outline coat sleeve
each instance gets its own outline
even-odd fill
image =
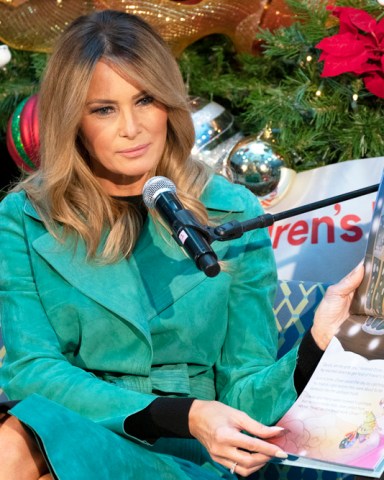
[[[297,348],[294,349],[277,362],[277,347],[278,333],[276,321],[273,311],[273,305],[277,283],[277,276],[274,256],[269,235],[267,229],[259,229],[244,234],[240,243],[233,246],[241,253],[228,262],[228,268],[232,276],[228,307],[228,327],[220,358],[216,365],[216,387],[219,400],[243,411],[259,421],[269,425],[275,423],[296,400],[296,391],[294,387],[293,375],[296,364]],[[254,196],[246,195],[248,204],[244,216],[248,220],[263,213],[258,201]]]
[[[125,434],[123,426],[126,417],[147,407],[156,397],[152,395],[127,390],[99,379],[91,373],[72,365],[61,352],[59,342],[40,301],[31,265],[29,249],[23,222],[24,215],[22,210],[25,200],[23,194],[10,194],[0,205],[0,318],[6,353],[3,366],[0,370],[0,384],[10,398],[20,400],[36,392],[43,396],[83,415],[121,434]]]

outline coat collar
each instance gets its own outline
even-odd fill
[[[233,188],[228,188],[229,182],[225,177],[218,175],[214,175],[207,184],[202,194],[200,199],[205,205],[208,210],[214,210],[224,212],[237,212],[235,213],[243,212],[245,208],[244,203],[240,196],[238,194],[238,190]]]
[[[204,204],[208,210],[239,213],[244,211],[244,202],[234,189],[229,189],[228,186],[229,182],[226,178],[219,175],[212,175],[203,191],[200,199]],[[34,218],[40,221],[40,217],[31,202],[26,201],[24,209],[25,213]]]
[[[153,221],[149,215],[143,228],[137,244],[131,257],[116,263],[101,266],[93,261],[86,261],[86,247],[83,241],[79,240],[75,251],[66,244],[58,242],[52,235],[45,231],[34,239],[32,243],[34,250],[57,272],[70,284],[82,293],[132,324],[150,344],[149,321],[203,281],[213,282],[217,279],[207,278],[204,273],[198,270],[192,261],[161,226]],[[208,209],[221,212],[238,211],[244,208],[241,200],[230,193],[232,189],[224,189],[223,179],[213,180],[218,186],[217,190],[210,181],[201,198],[206,204]],[[216,242],[212,247],[220,260],[224,257],[229,247],[228,242]],[[28,200],[23,209],[28,216],[40,220],[38,213]],[[219,275],[228,275],[223,272]]]

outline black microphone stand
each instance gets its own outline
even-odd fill
[[[234,220],[215,227],[203,225],[194,219],[188,210],[182,209],[173,213],[180,228],[189,227],[198,232],[205,240],[209,245],[215,241],[226,241],[239,238],[246,232],[260,228],[271,226],[274,222],[334,204],[361,196],[377,191],[380,184],[373,185],[315,202],[275,214],[266,213],[252,219],[241,222]],[[208,272],[203,269],[208,276],[216,276],[220,271],[216,257],[211,262],[214,267]],[[173,230],[177,231],[178,227]],[[180,241],[175,237],[178,242]]]
[[[235,239],[241,237],[245,232],[256,229],[270,226],[276,221],[284,219],[334,204],[361,196],[377,191],[379,187],[379,183],[370,186],[332,197],[295,208],[282,212],[274,214],[267,213],[252,219],[241,222],[234,220],[216,227],[203,227],[210,242],[217,241],[225,241]]]

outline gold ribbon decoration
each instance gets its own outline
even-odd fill
[[[5,4],[13,7],[17,7],[24,3],[25,3],[29,0],[0,0],[0,3],[4,3]]]
[[[257,53],[257,44],[254,39],[258,28],[274,29],[292,23],[291,14],[283,0],[207,0],[180,2],[169,0],[159,0],[155,2],[147,0],[0,0],[0,41],[15,49],[40,52],[50,52],[55,41],[69,23],[79,16],[97,10],[112,9],[140,15],[154,27],[169,44],[175,56],[179,56],[187,46],[204,37],[213,34],[223,34],[230,38],[238,52]]]

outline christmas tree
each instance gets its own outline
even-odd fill
[[[296,20],[292,25],[272,32],[264,31],[257,35],[261,43],[262,56],[236,55],[228,41],[212,43],[212,38],[191,47],[182,56],[180,63],[191,92],[195,94],[211,98],[225,105],[235,113],[239,127],[245,134],[254,134],[269,126],[279,132],[275,145],[285,160],[288,166],[298,171],[351,159],[375,157],[383,155],[384,147],[382,120],[384,112],[384,100],[366,90],[362,78],[352,74],[345,74],[334,77],[322,78],[323,63],[319,62],[320,50],[315,47],[321,40],[338,32],[339,22],[326,8],[329,2],[316,0],[287,0]],[[362,9],[379,20],[384,13],[383,7],[375,0],[338,1],[337,5]]]
[[[255,33],[260,49],[260,55],[243,54],[236,52],[229,38],[219,35],[207,37],[187,47],[178,60],[191,95],[207,98],[223,105],[235,115],[237,128],[246,135],[256,134],[268,127],[275,132],[274,148],[284,159],[287,166],[298,171],[351,159],[375,157],[383,155],[384,147],[382,120],[384,113],[384,99],[367,89],[362,75],[349,72],[330,77],[323,77],[324,62],[320,60],[321,49],[316,47],[322,40],[336,34],[340,27],[339,19],[326,8],[329,4],[361,10],[379,22],[384,15],[384,8],[375,0],[341,0],[334,2],[323,0],[285,0],[292,12],[293,23],[289,26],[272,31],[262,30]],[[37,91],[40,77],[47,59],[47,55],[13,50],[11,62],[0,70],[0,151],[3,157],[6,151],[5,142],[7,122],[19,101]]]

